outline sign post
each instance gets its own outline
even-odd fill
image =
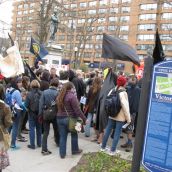
[[[172,61],[165,61],[163,62],[158,64],[154,66],[152,83],[148,115],[147,125],[146,129],[144,146],[142,163],[143,165],[148,171],[153,172],[171,172],[172,170]]]

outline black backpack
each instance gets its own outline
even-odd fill
[[[104,106],[105,104],[105,111],[108,116],[112,117],[116,117],[120,111],[121,109],[121,104],[119,94],[121,92],[125,90],[115,90],[115,88],[111,90],[110,91],[107,96],[105,100]]]
[[[37,113],[39,112],[39,102],[41,95],[41,91],[37,90],[36,89],[36,93],[35,91],[32,98],[31,96],[30,108],[28,108],[32,111],[30,112]]]

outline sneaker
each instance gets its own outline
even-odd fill
[[[10,147],[12,150],[16,150],[20,149],[20,146],[15,145],[11,145]]]
[[[20,142],[27,142],[28,140],[26,138],[22,137],[18,137],[17,140]]]
[[[81,154],[83,151],[84,150],[80,149],[77,151],[72,152],[72,156],[73,155]]]
[[[118,150],[114,151],[110,151],[108,154],[111,156],[115,156],[121,152]]]
[[[128,144],[130,143],[126,143],[122,145],[121,144],[121,148],[130,148],[131,147],[132,149],[132,143]]]
[[[102,148],[101,147],[100,152],[106,152],[110,151],[110,148],[108,146],[106,148]]]
[[[52,152],[48,150],[46,151],[45,151],[40,152],[44,155],[48,155],[52,154]]]
[[[126,152],[130,152],[131,151],[133,146],[131,145],[133,144],[129,144],[126,148],[125,150]]]
[[[35,149],[35,146],[30,145],[26,146],[31,149]]]

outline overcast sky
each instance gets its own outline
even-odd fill
[[[0,4],[0,21],[4,21],[5,23],[2,24],[2,22],[0,22],[0,36],[7,37],[7,32],[8,32],[6,29],[4,34],[3,29],[3,28],[8,29],[10,28],[10,25],[12,21],[12,1],[7,1],[7,2]],[[0,0],[1,3],[2,0]],[[6,23],[8,24],[5,24]]]

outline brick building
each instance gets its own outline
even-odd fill
[[[97,63],[104,61],[101,57],[102,45],[102,35],[104,32],[110,34],[108,35],[116,36],[127,42],[134,47],[137,51],[140,59],[143,59],[147,54],[152,52],[154,45],[156,29],[158,26],[166,56],[172,57],[172,38],[171,34],[172,28],[172,0],[168,0],[168,2],[161,2],[164,0],[91,0],[64,0],[60,2],[62,5],[59,9],[61,12],[59,29],[56,38],[57,44],[62,45],[64,49],[64,58],[72,60],[77,59],[86,63],[92,62]],[[13,27],[13,36],[18,39],[22,46],[20,51],[26,56],[31,56],[28,51],[30,38],[37,29],[36,20],[39,20],[38,15],[38,10],[40,7],[40,0],[33,1],[15,2],[14,4]],[[122,64],[125,62],[116,62]],[[124,64],[123,66],[129,66]]]

